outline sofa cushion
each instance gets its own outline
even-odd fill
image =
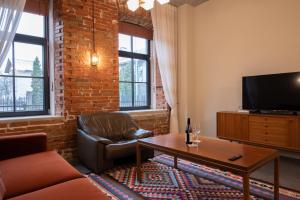
[[[15,158],[6,160],[0,161],[0,171],[2,171],[2,178],[6,188],[5,198],[8,198],[30,192],[47,187],[70,180],[76,178],[82,177],[83,176],[60,156],[60,155],[53,151],[47,151],[49,152],[44,152]]]
[[[105,155],[106,159],[114,159],[129,156],[135,154],[136,148],[136,141],[138,140],[129,140],[127,141],[120,141],[116,143],[107,145],[105,147],[105,151],[106,151]]]
[[[99,189],[88,180],[88,178],[78,178],[80,179],[76,179],[72,180],[59,184],[46,188],[33,192],[19,196],[9,199],[10,200],[108,200],[109,198]]]
[[[2,200],[4,198],[5,192],[5,186],[2,179],[1,174],[1,170],[0,173],[0,200]]]

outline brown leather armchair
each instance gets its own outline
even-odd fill
[[[141,129],[138,126],[127,113],[115,112],[99,112],[97,113],[81,115],[78,118],[78,146],[79,160],[86,166],[95,172],[98,173],[102,171],[113,167],[114,160],[125,157],[135,155],[136,149],[136,143],[137,139],[154,136],[152,132],[147,130]],[[147,159],[153,157],[153,150],[147,149],[143,149],[142,152],[143,159]]]

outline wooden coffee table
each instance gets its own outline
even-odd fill
[[[279,200],[279,154],[276,150],[264,148],[241,144],[234,143],[227,141],[218,139],[203,137],[200,138],[201,142],[198,147],[188,147],[185,143],[185,138],[184,134],[169,134],[143,139],[139,139],[136,146],[137,154],[137,176],[138,180],[141,180],[141,148],[150,148],[174,156],[174,167],[177,168],[177,158],[180,158],[194,162],[217,168],[237,174],[243,177],[243,191],[245,200],[250,200],[250,195],[249,174],[269,162],[274,160],[274,199]],[[230,161],[227,159],[235,155],[242,155],[242,158],[235,161]]]

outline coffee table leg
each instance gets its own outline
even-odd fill
[[[174,168],[177,169],[178,168],[177,165],[177,156],[174,156]]]
[[[249,178],[249,174],[247,173],[243,175],[243,186],[244,200],[250,200],[250,189]]]
[[[141,180],[141,151],[140,144],[138,143],[136,143],[136,166],[137,164],[136,168],[137,178],[139,180]]]
[[[274,200],[278,200],[279,198],[279,158],[277,157],[274,161]]]

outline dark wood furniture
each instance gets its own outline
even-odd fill
[[[198,147],[188,147],[185,143],[185,138],[184,134],[169,134],[143,139],[139,139],[136,145],[137,151],[137,176],[138,180],[141,180],[141,148],[148,148],[160,151],[170,155],[174,156],[174,167],[177,167],[177,158],[180,158],[217,168],[230,171],[243,177],[243,184],[244,200],[250,200],[249,179],[250,173],[261,167],[270,161],[274,161],[274,199],[279,199],[279,155],[277,151],[273,149],[269,149],[247,145],[234,143],[225,140],[203,137],[201,137],[201,142]],[[243,157],[235,161],[229,161],[228,159],[235,155],[242,155]]]
[[[300,116],[278,115],[252,114],[235,112],[217,112],[217,134],[219,138],[242,142],[252,144],[281,149],[293,151],[300,151]]]

